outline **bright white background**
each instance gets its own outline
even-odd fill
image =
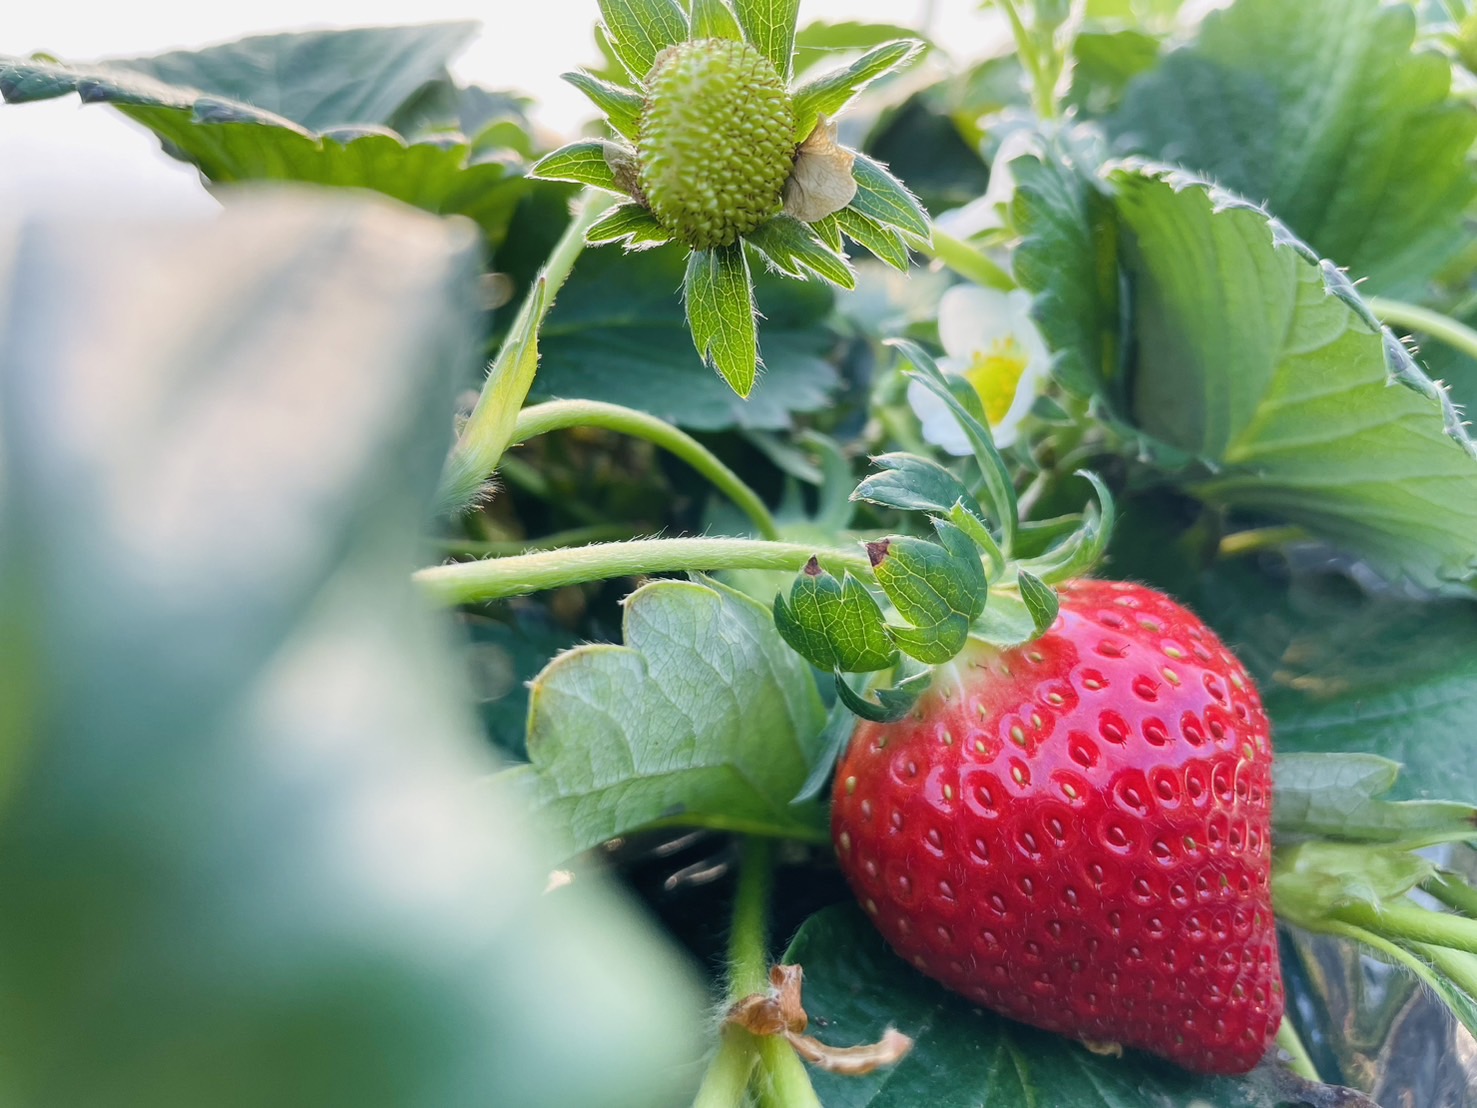
[[[24,55],[37,50],[78,61],[208,45],[248,34],[311,27],[406,23],[470,19],[482,21],[484,31],[453,67],[460,79],[497,88],[519,88],[540,101],[539,121],[559,131],[570,131],[592,113],[583,97],[557,78],[561,72],[598,59],[591,29],[598,15],[597,0],[376,0],[82,0],[69,4],[17,3],[0,18],[0,55]],[[209,210],[215,205],[199,187],[194,171],[165,157],[149,134],[104,106],[81,107],[74,95],[61,100],[25,105],[0,105],[0,217],[18,208],[84,208],[98,214],[154,208],[172,211]],[[800,21],[868,20],[917,26],[926,18],[931,39],[962,56],[977,55],[996,29],[974,0],[802,0]]]

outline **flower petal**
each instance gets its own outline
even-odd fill
[[[924,439],[948,453],[957,456],[968,456],[974,452],[971,445],[947,404],[927,387],[917,380],[911,380],[908,385],[907,396],[909,403],[920,422]]]
[[[946,352],[953,357],[969,362],[976,352],[988,349],[992,343],[1013,337],[1021,315],[1018,302],[1012,299],[1019,292],[1029,310],[1030,295],[1015,289],[1011,293],[970,285],[957,285],[946,291],[940,301],[938,315],[940,338]]]

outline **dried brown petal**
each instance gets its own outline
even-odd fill
[[[864,1075],[884,1066],[894,1065],[903,1059],[913,1047],[913,1039],[889,1026],[877,1043],[842,1048],[830,1047],[809,1036],[786,1033],[787,1039],[802,1059],[820,1069],[843,1076],[855,1076]]]
[[[856,195],[857,186],[853,174],[855,155],[836,142],[837,125],[822,116],[814,129],[797,150],[793,169],[783,191],[783,212],[803,222],[815,222],[846,207]]]

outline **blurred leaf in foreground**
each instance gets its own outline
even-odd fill
[[[682,966],[623,906],[586,878],[547,894],[549,864],[511,800],[494,805],[471,783],[487,772],[439,629],[411,593],[407,573],[448,436],[452,372],[476,355],[476,248],[472,232],[375,200],[280,193],[241,197],[210,224],[25,226],[0,233],[0,628],[6,675],[0,686],[0,830],[0,948],[0,1041],[6,1042],[0,1101],[39,1106],[479,1105],[667,1104],[686,1079],[699,1008]]]

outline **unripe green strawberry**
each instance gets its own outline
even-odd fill
[[[1270,891],[1271,745],[1260,697],[1245,671],[1204,623],[1166,596],[1139,585],[1080,579],[1060,588],[1061,615],[1046,635],[1022,647],[962,654],[907,719],[890,725],[861,723],[836,773],[832,828],[842,868],[864,908],[895,950],[923,972],[988,1008],[1030,1024],[1084,1040],[1140,1048],[1204,1073],[1241,1073],[1255,1066],[1274,1038],[1284,1006]]]
[[[676,238],[698,251],[729,245],[781,211],[783,187],[793,168],[795,123],[791,99],[775,67],[751,45],[736,41],[710,39],[679,43],[659,55],[647,79],[638,140],[639,187],[653,215]]]

